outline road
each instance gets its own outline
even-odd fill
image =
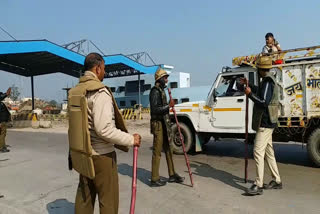
[[[148,127],[137,125],[130,128],[143,134],[143,146],[139,149],[138,166],[138,184],[136,214],[197,213],[308,213],[320,213],[320,169],[312,167],[308,160],[306,150],[302,148],[300,144],[286,144],[274,143],[275,151],[284,186],[284,190],[266,190],[262,196],[249,197],[243,195],[245,188],[249,187],[251,183],[244,184],[243,180],[244,160],[244,145],[239,141],[221,141],[208,143],[203,154],[189,155],[195,183],[195,188],[188,187],[190,183],[183,156],[174,156],[176,172],[186,177],[185,184],[169,184],[160,188],[151,188],[149,184],[150,180],[152,136],[148,132]],[[8,130],[7,144],[11,145],[11,153],[0,154],[0,191],[5,197],[0,199],[0,214],[46,213],[53,214],[74,213],[74,202],[78,179],[77,172],[70,172],[67,168],[67,135],[65,130],[60,133],[54,133],[50,130],[39,131]],[[120,185],[120,208],[119,213],[128,213],[130,204],[132,163],[132,150],[128,153],[118,152],[118,166]],[[254,179],[255,169],[251,151],[249,163],[249,173],[250,183]],[[160,172],[163,177],[168,177],[165,159],[163,154]],[[270,181],[269,170],[266,170],[265,183]],[[98,203],[94,213],[98,213]],[[250,152],[253,146],[249,146]]]

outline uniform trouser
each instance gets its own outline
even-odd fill
[[[118,214],[119,198],[119,194],[118,173],[117,169],[116,152],[106,154],[102,155],[93,156],[93,161],[96,175],[93,180],[86,178],[80,175],[80,179],[79,184],[77,191],[75,206],[75,214],[94,214],[94,207],[96,196],[98,193],[99,206],[100,210],[100,214]]]
[[[6,144],[5,145],[5,140],[7,131],[7,127],[6,123],[2,122],[0,125],[0,149],[4,148]]]
[[[256,165],[256,176],[255,183],[258,187],[262,187],[263,185],[264,169],[264,161],[265,159],[267,163],[272,175],[273,180],[277,182],[278,183],[282,182],[281,181],[276,161],[274,153],[274,151],[272,143],[272,137],[273,129],[269,128],[259,128],[259,129],[256,134],[255,142],[254,147],[254,157]]]
[[[171,176],[175,174],[174,166],[173,161],[173,154],[172,149],[169,143],[168,138],[166,127],[164,123],[160,121],[152,121],[154,138],[153,143],[152,165],[152,176],[151,181],[156,181],[160,179],[159,172],[162,148],[164,150],[166,157],[166,158],[168,169],[169,176]]]

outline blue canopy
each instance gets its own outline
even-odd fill
[[[0,41],[0,69],[9,72],[28,77],[60,72],[71,76],[78,77],[83,73],[83,65],[85,56],[62,47],[46,40],[29,40],[27,41]],[[104,56],[106,68],[106,77],[115,77],[133,75],[138,73],[149,74],[155,73],[159,66],[145,66],[121,54],[116,55]]]

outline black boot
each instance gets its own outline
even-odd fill
[[[170,176],[168,182],[171,183],[175,182],[176,183],[182,183],[183,182],[185,178],[180,176],[176,173],[174,175]]]
[[[271,189],[282,189],[282,182],[278,183],[276,181],[272,180],[269,184],[264,186],[264,189],[270,190]]]
[[[262,187],[258,187],[258,186],[254,184],[249,188],[248,188],[246,192],[248,195],[253,195],[251,196],[256,195],[262,195],[263,193],[263,189]]]
[[[156,181],[151,181],[151,187],[160,187],[166,185],[166,181],[160,179]]]
[[[1,150],[0,148],[0,152],[4,153],[9,152],[11,151],[5,147],[4,146]]]

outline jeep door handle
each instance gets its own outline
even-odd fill
[[[245,99],[237,99],[237,102],[241,102],[240,103],[245,101],[243,100]]]

